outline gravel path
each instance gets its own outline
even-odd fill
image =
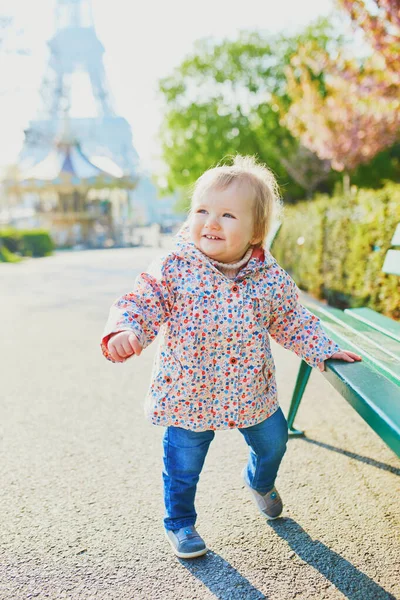
[[[0,264],[1,299],[0,506],[0,600],[16,600],[32,598],[129,600],[198,600],[215,598],[223,600],[349,599],[376,600],[400,597],[399,492],[400,461],[317,372],[313,373],[296,425],[306,427],[308,439],[291,439],[277,483],[285,504],[285,517],[268,525],[258,513],[241,482],[240,473],[247,456],[243,438],[235,431],[219,432],[212,444],[198,489],[198,528],[211,550],[204,558],[186,562],[173,557],[162,531],[161,440],[163,430],[149,424],[143,417],[143,398],[148,386],[154,347],[124,365],[113,365],[102,358],[98,343],[112,299],[128,290],[135,276],[160,252],[155,249],[120,249],[65,253],[16,265]],[[282,407],[286,412],[299,361],[295,355],[274,345]]]

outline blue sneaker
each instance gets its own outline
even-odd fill
[[[264,495],[251,488],[247,480],[246,473],[246,466],[242,472],[242,478],[254,501],[261,513],[269,520],[273,520],[278,518],[281,516],[283,509],[283,504],[280,495],[275,487]]]
[[[195,558],[204,555],[208,550],[203,539],[201,537],[197,532],[194,526],[189,526],[176,530],[165,530],[166,536],[176,556],[180,558]]]

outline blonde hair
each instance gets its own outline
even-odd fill
[[[260,241],[255,246],[263,246],[273,221],[278,220],[282,210],[282,203],[278,185],[275,177],[270,169],[266,165],[259,163],[254,156],[234,155],[231,165],[221,164],[204,172],[195,183],[192,194],[191,207],[195,201],[199,200],[212,189],[224,190],[235,183],[241,186],[246,186],[252,193],[254,200],[254,221],[255,225],[254,238]],[[189,217],[192,212],[190,208]]]

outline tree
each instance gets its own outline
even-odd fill
[[[318,40],[322,46],[330,39],[329,24],[321,21],[298,36],[292,37],[267,37],[257,32],[242,32],[236,40],[225,40],[218,43],[208,38],[197,43],[193,54],[180,65],[171,76],[160,82],[160,89],[165,101],[165,115],[160,134],[163,151],[163,157],[168,169],[166,176],[169,191],[179,188],[185,188],[196,180],[199,175],[225,157],[236,153],[255,154],[273,170],[283,188],[286,200],[304,196],[304,190],[311,191],[304,174],[313,162],[313,169],[322,173],[321,162],[314,154],[302,151],[297,140],[281,122],[280,111],[289,108],[290,99],[286,92],[285,66],[289,64],[299,45],[306,39]],[[296,160],[301,166],[296,170]],[[301,167],[303,159],[307,166]]]
[[[400,4],[399,0],[369,0],[368,7],[364,0],[338,0],[339,5],[347,11],[354,24],[357,29],[361,28],[363,30],[365,37],[375,52],[384,58],[386,68],[397,75],[397,81],[400,82]]]
[[[306,192],[306,197],[310,198],[320,183],[326,180],[331,170],[330,164],[328,160],[321,160],[312,152],[302,145],[299,145],[296,151],[291,154],[290,159],[281,154],[281,162],[288,172],[297,183],[303,187]]]
[[[300,139],[301,143],[311,150],[317,153],[320,158],[330,160],[333,169],[340,171],[350,171],[360,164],[368,162],[380,151],[394,143],[398,136],[400,120],[398,111],[399,99],[388,94],[377,94],[374,79],[371,74],[358,76],[358,67],[347,60],[344,67],[338,66],[338,61],[333,61],[326,51],[313,47],[303,47],[287,70],[288,84],[288,91],[293,101],[282,121],[292,133]],[[321,93],[321,82],[317,77],[323,77],[323,90]]]
[[[396,58],[390,59],[394,41],[383,37],[383,30],[395,30],[383,25],[374,29],[375,46],[382,48],[382,52],[373,51],[363,61],[350,58],[345,47],[338,50],[334,56],[315,42],[309,42],[300,48],[298,53],[292,60],[286,71],[288,83],[288,93],[293,102],[281,121],[300,142],[323,159],[329,160],[333,169],[349,173],[359,165],[370,162],[373,157],[396,142],[399,138],[400,124],[400,81]],[[357,6],[361,10],[363,2],[343,0],[342,4]],[[377,23],[372,16],[369,23]],[[382,1],[386,6],[392,3]]]

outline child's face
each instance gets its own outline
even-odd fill
[[[222,262],[231,263],[239,261],[244,255],[250,246],[255,243],[254,236],[253,198],[251,198],[248,191],[234,184],[223,190],[212,189],[201,198],[193,202],[190,220],[190,234],[195,246],[212,259]]]

